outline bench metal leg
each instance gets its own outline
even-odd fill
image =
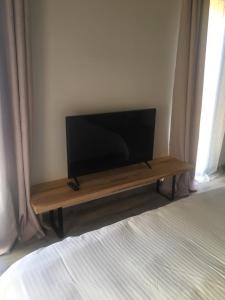
[[[175,199],[175,195],[176,181],[176,176],[175,174],[172,178],[172,185],[171,200],[173,201]]]
[[[157,193],[160,193],[160,189],[159,189],[161,181],[160,183],[160,180],[157,180],[156,185],[156,189]]]
[[[163,196],[173,201],[175,199],[176,183],[176,176],[175,174],[172,178],[172,183],[171,196],[169,196],[165,195],[160,192],[160,187],[161,181],[159,180],[156,181],[156,189],[157,193],[158,193]]]
[[[49,213],[50,223],[57,236],[60,238],[62,238],[64,237],[63,220],[63,213],[62,208],[58,208],[57,211],[57,223],[55,219],[55,214],[54,210],[50,211]]]

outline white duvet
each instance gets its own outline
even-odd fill
[[[69,237],[62,241],[32,253],[11,266],[0,278],[0,300],[25,300],[29,299],[54,300],[61,299],[90,300],[157,299],[169,299],[173,300],[182,299],[225,299],[225,189],[221,189],[193,196],[173,203],[169,205],[125,220],[79,237]]]

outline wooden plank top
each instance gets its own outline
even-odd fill
[[[193,169],[193,166],[187,163],[172,157],[167,156],[149,161],[151,168],[150,170],[145,163],[141,163],[100,172],[79,177],[80,187],[80,191],[74,191],[69,187],[67,185],[68,179],[66,178],[40,184],[36,185],[31,188],[31,204],[33,209],[36,214],[47,212],[61,207],[63,208],[72,206],[98,199],[107,196],[123,191],[147,185],[156,182],[158,179],[180,174],[184,173]]]

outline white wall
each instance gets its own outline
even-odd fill
[[[31,6],[31,30],[34,96],[33,127],[32,181],[35,183],[67,176],[65,128],[65,115],[104,112],[156,107],[157,113],[155,151],[155,156],[166,155],[168,150],[168,135],[171,103],[171,99],[180,6],[180,0],[48,0],[30,0]]]

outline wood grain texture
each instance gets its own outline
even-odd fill
[[[80,187],[80,191],[74,191],[67,186],[67,178],[40,184],[33,186],[31,190],[31,204],[34,211],[37,214],[43,213],[60,207],[64,208],[84,203],[115,194],[116,193],[132,189],[150,184],[161,178],[164,178],[184,173],[193,169],[193,166],[187,163],[171,157],[163,157],[148,162],[152,168],[150,169],[143,163],[128,166],[105,171],[94,174],[91,174],[79,177]]]

